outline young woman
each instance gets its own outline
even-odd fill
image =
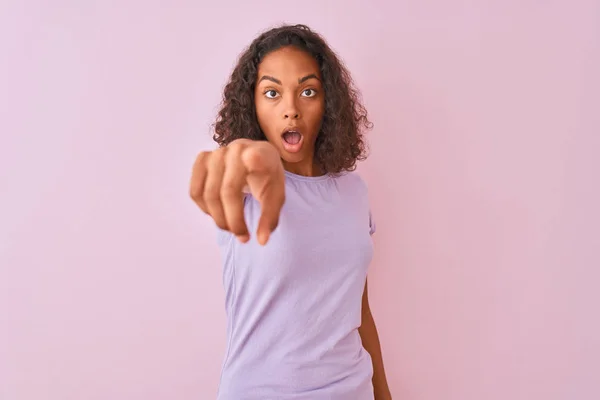
[[[223,281],[226,293],[227,346],[218,393],[219,400],[274,399],[382,400],[391,398],[385,376],[377,330],[369,307],[366,276],[373,251],[371,236],[375,230],[370,211],[366,185],[355,171],[356,162],[365,158],[363,131],[372,127],[349,73],[323,39],[304,25],[284,26],[263,32],[241,56],[224,90],[223,103],[215,125],[214,140],[220,145],[216,151],[199,153],[194,165],[190,187],[191,196],[201,209],[215,220],[223,263]]]

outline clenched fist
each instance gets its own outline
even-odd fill
[[[244,217],[243,191],[246,186],[261,205],[261,214],[257,230],[257,237],[260,244],[265,245],[270,235],[278,225],[280,212],[285,200],[285,176],[279,153],[268,141],[255,141],[247,139],[237,139],[226,146],[213,151],[202,152],[198,155],[194,164],[190,185],[190,195],[195,202],[204,212],[212,217],[219,228],[232,232],[243,243],[247,242],[250,236]]]

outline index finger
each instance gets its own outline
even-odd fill
[[[242,148],[235,147],[230,149],[226,155],[226,166],[222,184],[221,195],[225,217],[230,230],[233,233],[244,243],[249,239],[248,229],[244,217],[244,199],[243,188],[246,183],[246,169],[240,158]]]
[[[259,201],[261,208],[261,214],[258,225],[257,232],[258,241],[262,245],[266,244],[272,232],[277,228],[282,208],[285,202],[285,194],[284,183],[277,181],[267,184]]]

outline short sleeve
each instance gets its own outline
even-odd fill
[[[369,210],[369,224],[370,232],[369,230],[370,235],[373,235],[376,231],[376,226],[371,210]]]

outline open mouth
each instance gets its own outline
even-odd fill
[[[282,138],[282,143],[285,150],[290,153],[296,153],[301,151],[303,143],[303,136],[299,129],[295,127],[289,127],[283,131],[281,136]]]
[[[302,135],[299,131],[294,129],[289,129],[291,130],[286,130],[282,135],[283,140],[288,144],[292,145],[296,145],[297,144],[301,141],[302,137]]]

